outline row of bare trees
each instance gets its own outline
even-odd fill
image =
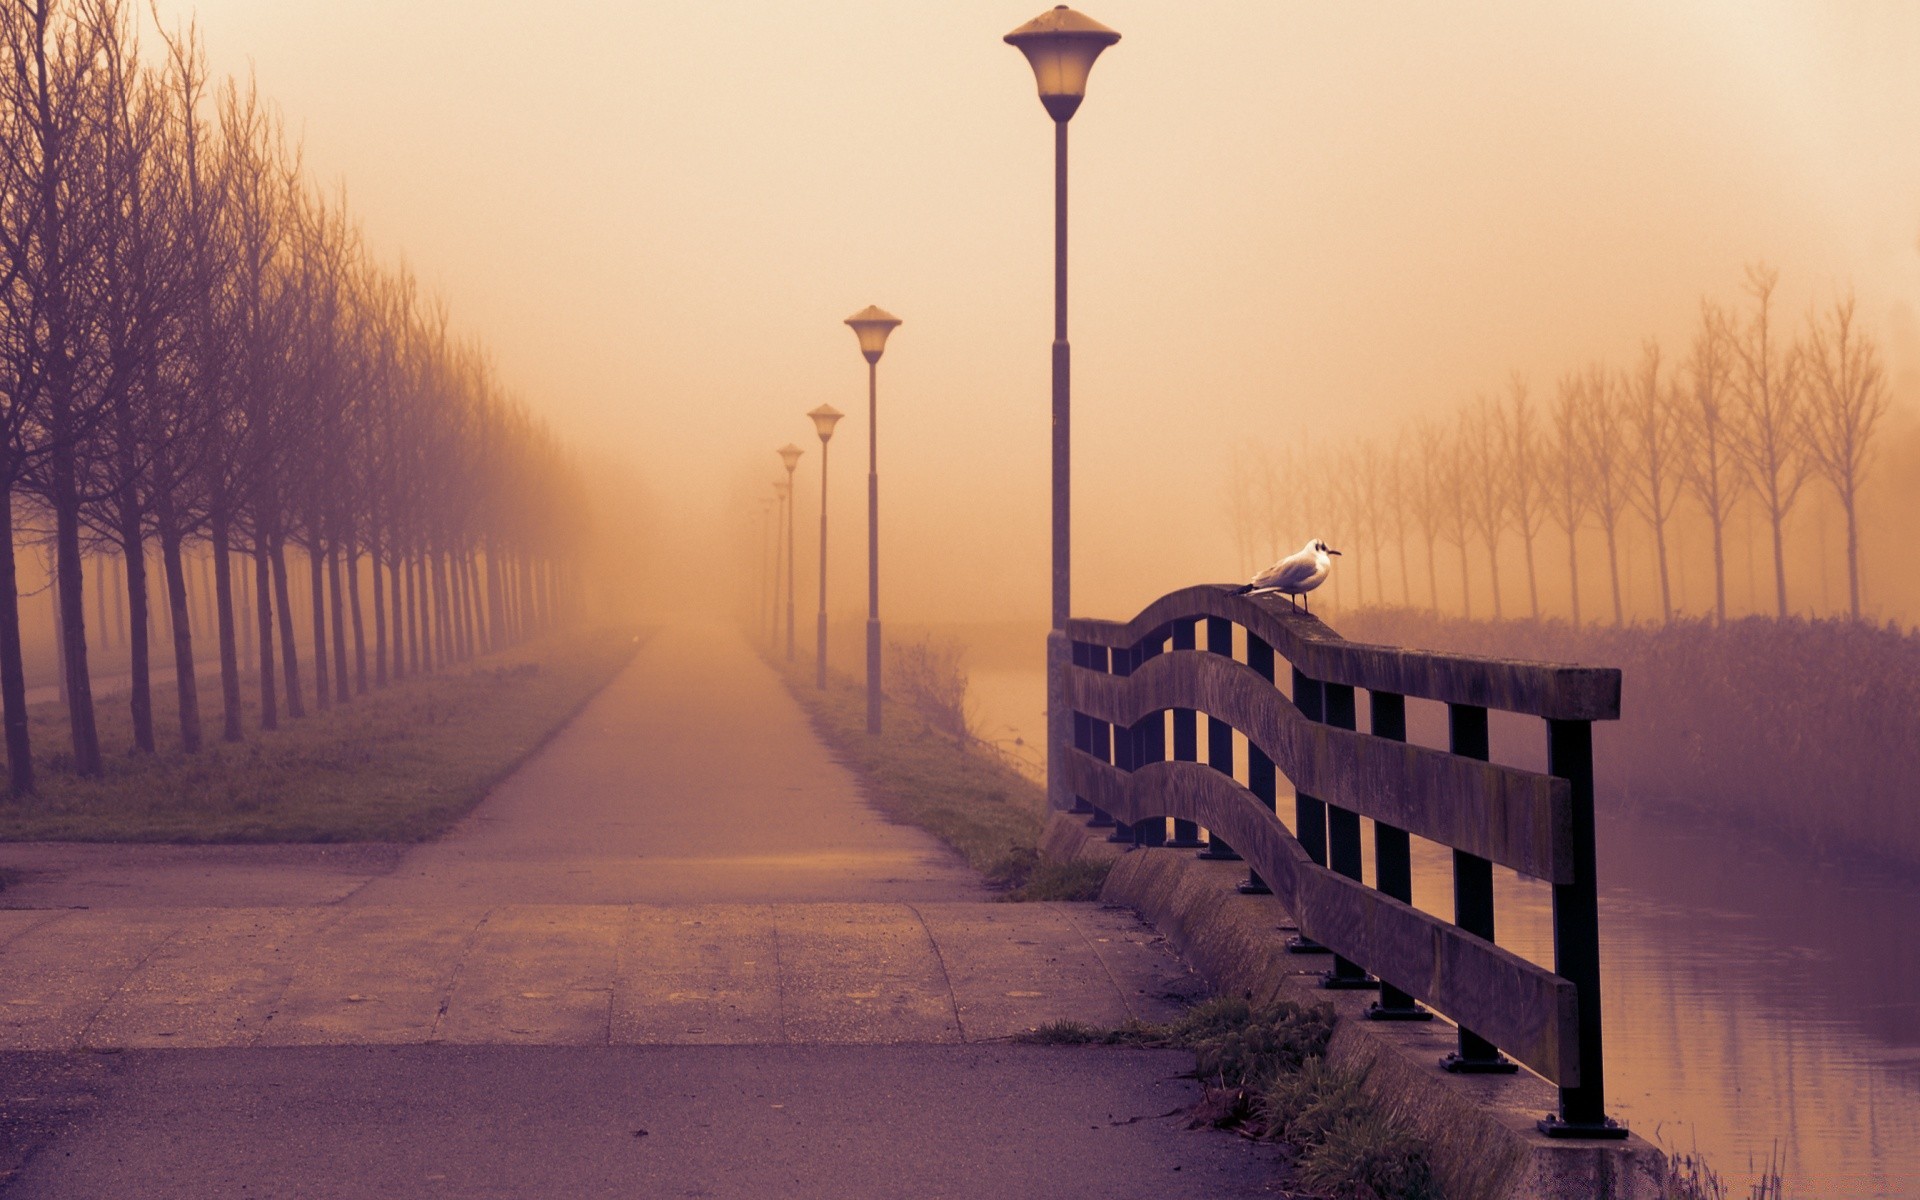
[[[129,615],[133,748],[154,750],[149,611],[167,606],[181,745],[191,753],[204,742],[185,556],[202,545],[212,554],[223,739],[241,740],[245,707],[236,635],[236,592],[250,586],[258,649],[257,722],[264,729],[399,677],[507,643],[553,620],[563,610],[579,475],[554,439],[503,392],[481,350],[452,336],[443,306],[423,296],[409,274],[373,263],[339,196],[316,191],[268,105],[233,80],[213,87],[193,33],[158,38],[159,53],[143,55],[133,15],[121,0],[0,0],[0,453],[0,695],[11,789],[33,790],[14,547],[38,536],[51,541],[58,635],[75,771],[97,775],[103,762],[89,677],[84,563],[89,552],[110,552],[124,570]],[[311,630],[296,632],[286,559],[296,550],[309,558]],[[149,551],[157,546],[161,579],[148,578]]]
[[[1459,558],[1460,612],[1473,616],[1473,558],[1485,563],[1492,616],[1503,617],[1502,553],[1520,549],[1531,616],[1541,616],[1539,546],[1550,526],[1564,544],[1572,621],[1581,624],[1581,541],[1597,533],[1603,544],[1613,621],[1623,624],[1622,543],[1630,520],[1651,540],[1663,619],[1676,613],[1671,561],[1675,520],[1686,506],[1705,522],[1712,544],[1715,617],[1726,619],[1728,526],[1743,503],[1765,522],[1772,553],[1774,602],[1779,616],[1789,615],[1786,524],[1810,481],[1828,487],[1843,517],[1850,612],[1861,616],[1860,501],[1891,395],[1880,354],[1850,295],[1809,313],[1797,330],[1784,327],[1776,305],[1777,272],[1758,264],[1747,269],[1740,304],[1730,307],[1705,299],[1686,356],[1676,363],[1650,338],[1630,368],[1594,363],[1561,375],[1550,397],[1536,399],[1527,379],[1515,374],[1501,396],[1476,396],[1449,419],[1427,417],[1392,437],[1284,461],[1267,452],[1242,450],[1229,468],[1226,503],[1244,560],[1281,552],[1310,534],[1357,542],[1363,553],[1345,572],[1358,595],[1389,603],[1384,568],[1388,548],[1399,563],[1400,604],[1417,603],[1408,547],[1424,548],[1425,602],[1441,607],[1438,564],[1442,552]]]

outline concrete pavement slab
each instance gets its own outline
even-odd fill
[[[1187,1131],[1174,1111],[1196,1099],[1189,1054],[1132,1049],[1006,1046],[549,1048],[440,1046],[135,1052],[119,1055],[78,1125],[35,1158],[7,1191],[10,1200],[75,1200],[137,1195],[145,1200],[503,1198],[522,1200],[666,1197],[819,1200],[1048,1197],[1052,1200],[1220,1200],[1271,1195],[1274,1150],[1211,1131]]]
[[[615,904],[979,899],[988,895],[977,874],[923,830],[890,822],[861,798],[861,784],[821,743],[784,685],[730,628],[684,624],[660,631],[643,646],[631,664],[561,732],[442,840],[414,851],[395,871],[354,893],[352,904]]]
[[[615,969],[615,948],[621,935],[625,912],[608,906],[521,905],[495,909],[478,928],[472,946],[458,969],[432,1039],[453,1043],[576,1045],[608,1042]]]
[[[426,909],[353,907],[338,910],[329,936],[313,945],[294,973],[256,1044],[279,1045],[422,1043],[431,1040],[455,980],[488,915],[488,910],[436,907]]]
[[[631,908],[618,950],[610,1038],[615,1044],[769,1044],[785,1041],[773,906],[753,905],[676,907],[647,906]]]

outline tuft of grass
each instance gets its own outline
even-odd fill
[[[957,851],[1010,901],[1096,899],[1109,864],[1051,863],[1037,851],[1047,812],[1044,789],[1022,774],[990,745],[953,733],[946,722],[888,694],[883,701],[883,733],[877,738],[866,732],[865,686],[837,672],[830,672],[826,690],[816,688],[812,663],[776,664],[819,735],[866,782],[870,799],[891,818],[924,828]]]
[[[1040,1026],[1023,1034],[1016,1035],[1013,1040],[1018,1043],[1044,1045],[1071,1045],[1108,1044],[1111,1040],[1109,1032],[1086,1023],[1070,1019],[1061,1019]]]
[[[1404,1123],[1375,1104],[1364,1089],[1362,1075],[1331,1066],[1324,1056],[1338,1018],[1331,1007],[1280,1001],[1258,1007],[1238,996],[1222,996],[1197,1005],[1166,1025],[1132,1024],[1104,1032],[1072,1020],[1044,1026],[1017,1040],[1046,1044],[1115,1044],[1191,1048],[1196,1055],[1193,1076],[1203,1084],[1205,1095],[1190,1115],[1190,1126],[1232,1129],[1250,1137],[1284,1142],[1293,1152],[1295,1182],[1327,1200],[1438,1200],[1427,1147]]]
[[[202,843],[420,841],[435,837],[463,816],[629,662],[642,640],[629,629],[552,634],[521,647],[429,675],[413,677],[295,721],[282,716],[281,729],[263,733],[249,710],[246,741],[230,744],[219,741],[219,695],[202,696],[208,741],[194,756],[166,745],[174,720],[169,688],[155,688],[155,725],[163,748],[156,754],[133,754],[124,697],[97,705],[108,762],[101,778],[78,778],[53,754],[40,761],[42,781],[37,795],[0,798],[0,839]],[[64,736],[65,710],[54,704],[33,711],[35,745],[51,746]]]

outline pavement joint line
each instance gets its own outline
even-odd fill
[[[193,910],[182,910],[165,935],[148,948],[135,964],[128,969],[117,984],[105,993],[99,1005],[88,1017],[75,1037],[71,1050],[91,1049],[89,1036],[101,1017],[126,988],[147,966],[154,956],[174,941],[184,931]]]
[[[1135,1007],[1125,989],[1121,987],[1099,945],[1075,917],[1071,906],[1063,904],[1048,905],[1060,912],[1086,945],[1120,1002],[1121,1006],[1134,1021],[1144,1020],[1143,1016]]]
[[[939,941],[933,934],[918,906],[909,902],[905,907],[911,912],[919,923],[938,964],[952,1013],[960,1044],[968,1044],[970,1040],[960,1013],[957,996]]]
[[[776,1013],[780,1044],[787,1045],[793,1044],[788,1030],[785,981],[786,975],[782,958],[779,925],[779,906],[775,904],[766,904],[773,954],[773,973],[776,997]]]
[[[290,965],[285,978],[268,1006],[258,1028],[246,1043],[248,1047],[257,1047],[265,1037],[298,973],[297,961]],[[343,908],[335,911],[330,920],[307,935],[315,944],[345,920],[348,910]]]
[[[47,915],[41,919],[17,930],[0,942],[0,951],[4,949],[15,941],[30,934],[36,933],[66,916],[76,909],[66,908],[62,909],[47,910]]]
[[[481,931],[493,916],[496,909],[491,907],[485,910],[469,930],[455,959],[446,984],[442,992],[433,1021],[424,1040],[426,1044],[439,1044],[439,1035],[441,1023],[449,1011],[452,995],[462,975],[467,962],[477,943]]]

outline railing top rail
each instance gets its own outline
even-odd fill
[[[1450,703],[1466,704],[1560,720],[1614,720],[1620,716],[1621,673],[1616,669],[1537,663],[1362,644],[1347,641],[1310,614],[1295,610],[1278,596],[1238,595],[1234,585],[1208,584],[1177,590],[1156,600],[1129,622],[1080,618],[1069,621],[1066,632],[1070,640],[1117,649],[1128,648],[1170,622],[1207,616],[1225,618],[1247,629],[1308,676],[1322,681]]]

